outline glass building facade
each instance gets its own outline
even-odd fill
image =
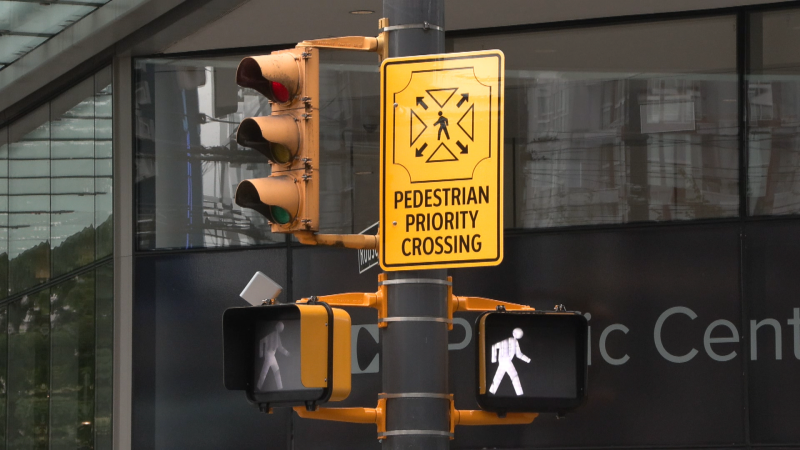
[[[113,128],[111,68],[107,67],[0,130],[0,449],[110,449],[112,440],[113,298],[112,135]]]
[[[800,125],[800,57],[797,52],[797,38],[800,28],[800,12],[791,10],[753,13],[749,19],[750,50],[747,83],[748,111],[747,130],[748,183],[747,190],[748,213],[754,216],[799,214],[800,209],[800,135],[797,130]]]
[[[504,193],[505,259],[501,266],[451,270],[458,293],[518,302],[545,310],[558,303],[585,312],[592,328],[589,402],[565,421],[542,416],[529,428],[460,427],[452,448],[647,448],[766,449],[800,447],[800,396],[795,379],[800,367],[800,287],[796,277],[800,264],[800,51],[800,11],[795,4],[747,5],[694,12],[683,6],[666,7],[662,16],[617,0],[603,13],[573,14],[563,5],[551,7],[565,14],[540,19],[520,10],[519,22],[578,20],[521,26],[507,15],[495,22],[463,22],[463,14],[450,14],[446,42],[448,53],[500,48],[506,56]],[[94,449],[122,448],[171,450],[179,448],[378,448],[373,427],[304,421],[286,410],[260,416],[241,395],[224,390],[219,319],[225,308],[244,305],[237,295],[256,269],[285,287],[279,301],[351,291],[374,292],[378,268],[357,273],[355,251],[298,245],[290,236],[271,233],[266,218],[233,202],[238,182],[271,174],[265,156],[236,144],[237,127],[244,117],[269,115],[272,106],[261,94],[236,86],[233,78],[242,55],[265,54],[288,45],[248,50],[252,36],[228,26],[249,7],[245,3],[192,32],[182,28],[198,16],[178,7],[78,62],[64,76],[0,111],[0,449]],[[379,66],[375,53],[320,51],[320,232],[356,234],[379,220]],[[62,40],[54,35],[101,6],[107,0],[88,0],[75,5],[0,1],[0,45],[0,73],[8,75]],[[370,334],[376,317],[353,309],[353,393],[340,406],[371,406],[382,388],[380,334]],[[472,316],[462,314],[453,334],[449,383],[459,408],[474,409]],[[114,227],[113,197],[131,203],[131,237]],[[208,29],[225,29],[224,50],[209,51]],[[120,172],[133,178],[112,193],[114,158]],[[114,327],[133,347],[115,354]],[[131,398],[123,396],[114,417],[114,379]],[[286,42],[270,28],[258,36],[271,43]],[[334,33],[334,15],[314,31]],[[115,266],[115,238],[133,245],[118,252]],[[332,2],[316,6],[326,13],[338,7]],[[127,116],[114,123],[114,95],[117,109]],[[695,355],[678,364],[668,356]],[[491,5],[501,18],[507,5]],[[160,41],[182,40],[171,48]]]
[[[527,31],[462,33],[446,40],[449,53],[500,48],[506,56],[505,184],[505,227],[524,230],[559,227],[732,218],[800,212],[794,127],[797,97],[792,73],[796,58],[782,43],[792,40],[796,11],[748,13],[746,31],[735,14]],[[236,126],[243,117],[270,114],[266,98],[232,83],[239,55],[231,57],[139,59],[136,66],[137,237],[139,250],[243,246],[282,242],[281,237],[268,234],[263,217],[234,205],[232,198],[239,180],[269,175],[266,158],[235,143]],[[378,145],[378,74],[373,56],[348,52],[322,51],[320,133],[321,150],[321,227],[324,232],[357,233],[377,221]],[[744,64],[738,38],[746,32],[750,39]]]
[[[235,83],[236,68],[242,56],[198,58],[150,58],[137,60],[135,71],[137,246],[139,250],[232,247],[284,243],[284,236],[271,234],[266,219],[253,210],[240,208],[233,200],[238,183],[244,179],[270,176],[270,166],[265,157],[253,149],[237,146],[236,139],[238,124],[246,117],[270,115],[271,108],[267,99],[253,90],[238,87]],[[321,233],[356,233],[377,221],[378,193],[378,71],[374,55],[339,51],[321,51],[320,150],[321,154],[320,219]]]
[[[513,228],[527,228],[734,217],[739,214],[739,159],[736,36],[736,16],[717,17],[510,34],[500,34],[452,39],[450,49],[456,52],[498,48],[506,54],[506,155],[513,174]]]

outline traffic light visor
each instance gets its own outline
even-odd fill
[[[294,56],[290,53],[275,53],[267,55],[247,57],[242,60],[237,68],[236,83],[240,86],[253,89],[275,102],[281,104],[289,103],[296,95],[300,84],[300,70]]]
[[[237,144],[255,149],[275,163],[280,164],[286,164],[292,162],[299,148],[300,142],[300,131],[294,118],[289,115],[272,115],[272,116],[248,118],[241,122],[237,132]]]
[[[238,185],[235,195],[235,201],[237,205],[255,210],[269,219],[273,223],[281,225],[289,223],[297,216],[300,206],[300,192],[293,178],[286,176],[277,176],[273,177],[244,180]]]

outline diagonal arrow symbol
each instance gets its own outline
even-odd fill
[[[463,93],[462,95],[461,93],[462,99],[457,103],[457,107],[460,107],[464,102],[469,100],[469,93]]]
[[[423,98],[424,97],[416,97],[416,105],[421,106],[426,110],[428,109],[428,106],[424,103]]]
[[[426,143],[424,143],[420,148],[416,150],[416,157],[421,157],[423,156],[423,152],[426,148],[429,145]]]
[[[461,154],[467,154],[468,152],[468,145],[464,145],[459,141],[456,142],[456,143],[459,148],[461,148]]]

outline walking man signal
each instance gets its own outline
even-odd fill
[[[491,347],[492,363],[499,363],[498,368],[493,379],[493,382],[489,390],[492,395],[496,393],[502,380],[507,372],[510,377],[517,396],[523,395],[523,390],[516,370],[512,361],[515,356],[528,364],[531,359],[522,353],[517,340],[523,336],[523,332],[521,328],[515,328],[512,333],[513,336],[509,338],[496,343]]]
[[[289,356],[289,352],[282,346],[279,334],[284,328],[284,324],[278,321],[274,331],[270,333],[261,340],[259,344],[259,356],[264,357],[264,363],[258,383],[258,388],[262,389],[267,376],[270,370],[274,371],[274,375],[278,391],[283,389],[279,366],[275,355],[276,351],[280,351],[285,356]]]

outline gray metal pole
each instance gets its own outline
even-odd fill
[[[442,270],[388,272],[388,284],[388,317],[393,320],[381,332],[382,351],[381,366],[383,392],[387,395],[386,408],[386,424],[387,436],[383,447],[388,450],[412,449],[437,450],[449,449],[448,326],[442,319],[447,319],[447,270]],[[389,18],[389,26],[431,24],[444,28],[444,0],[383,0],[383,17]],[[407,28],[389,31],[389,57],[444,53],[444,32],[435,29]]]

